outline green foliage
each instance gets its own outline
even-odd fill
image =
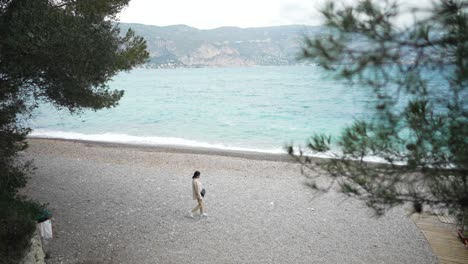
[[[2,172],[0,189],[14,196],[16,190],[24,185],[26,180],[23,171],[30,166],[13,164],[18,151],[23,150],[27,146],[24,140],[30,129],[20,126],[19,118],[26,118],[32,109],[41,102],[48,101],[59,107],[66,107],[72,112],[87,108],[97,109],[116,106],[124,91],[110,90],[107,83],[117,72],[130,69],[146,60],[148,56],[144,39],[135,35],[130,28],[122,38],[119,34],[119,28],[113,23],[114,15],[129,2],[124,0],[74,1],[70,0],[58,1],[39,0],[35,1],[19,0],[1,0],[0,6],[0,161]]]
[[[24,140],[30,129],[19,127],[16,123],[16,110],[14,106],[7,106],[3,108],[0,107],[0,176],[0,198],[2,193],[10,197],[14,197],[18,189],[25,186],[26,182],[26,176],[25,172],[30,171],[30,163],[25,163],[21,164],[16,160],[18,151],[24,150],[27,146],[27,144]]]
[[[110,91],[106,83],[118,72],[122,70],[129,70],[134,66],[145,61],[148,56],[145,41],[129,30],[124,38],[119,36],[119,29],[108,19],[103,19],[108,13],[97,15],[94,7],[84,8],[84,2],[94,3],[94,1],[64,1],[68,4],[63,7],[52,6],[49,1],[41,0],[35,1],[17,0],[11,2],[3,12],[0,18],[0,54],[1,58],[0,69],[5,82],[4,86],[10,86],[11,91],[16,93],[16,98],[21,94],[23,100],[30,99],[29,103],[35,103],[39,100],[49,101],[58,106],[66,107],[71,110],[75,110],[85,107],[95,109],[115,106],[123,94],[123,91]],[[128,1],[106,1],[108,4]],[[110,8],[102,8],[106,11]]]
[[[0,223],[0,259],[1,263],[14,263],[20,260],[23,250],[29,247],[29,240],[34,229],[38,205],[17,197],[18,189],[25,186],[27,179],[32,171],[31,162],[25,162],[18,158],[18,153],[27,147],[25,139],[30,129],[21,125],[23,119],[27,119],[32,109],[42,102],[49,102],[58,107],[65,107],[73,113],[84,108],[98,109],[116,106],[124,91],[110,90],[107,83],[118,71],[128,71],[133,67],[146,61],[148,57],[145,40],[137,35],[130,29],[122,37],[115,21],[115,15],[127,4],[129,0],[64,0],[60,1],[38,0],[0,0]]]
[[[380,215],[390,208],[408,202],[412,202],[417,212],[424,204],[462,211],[468,209],[468,106],[466,100],[468,96],[468,1],[437,1],[431,9],[412,10],[418,18],[409,28],[396,25],[397,18],[402,12],[395,1],[378,1],[364,0],[353,6],[338,6],[330,1],[322,11],[332,34],[304,40],[303,58],[312,60],[354,84],[370,90],[376,100],[374,117],[356,121],[342,132],[341,138],[333,139],[342,152],[330,160],[320,162],[321,167],[332,176],[332,183],[337,182],[344,192],[363,200]],[[311,152],[324,152],[331,149],[331,143],[325,144],[324,135],[315,135],[308,146]],[[303,170],[312,178],[320,176],[320,172],[310,158],[305,158],[302,153],[295,158],[304,165]],[[364,161],[369,156],[379,157],[385,164],[377,165]]]
[[[21,199],[14,199],[7,197],[0,197],[0,263],[10,264],[11,263],[19,263],[24,256],[24,252],[29,248],[32,235],[36,227],[36,219],[42,208],[43,207],[34,202]]]
[[[319,152],[326,152],[330,150],[329,146],[331,142],[331,138],[332,137],[321,134],[322,135],[317,135],[313,137],[310,138],[310,141],[308,145],[309,148],[317,150]]]

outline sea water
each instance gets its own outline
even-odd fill
[[[350,85],[317,66],[277,66],[271,67],[206,68],[155,69],[137,69],[116,75],[108,85],[113,89],[124,90],[125,94],[117,107],[95,111],[84,111],[77,115],[72,115],[66,110],[58,110],[47,104],[41,105],[34,113],[28,125],[33,128],[32,137],[62,138],[124,143],[156,145],[171,145],[275,153],[284,153],[286,144],[305,145],[308,138],[315,133],[322,133],[337,137],[342,129],[357,119],[370,115],[374,108],[372,95],[369,89]]]

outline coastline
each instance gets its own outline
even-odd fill
[[[139,150],[148,152],[167,153],[194,154],[240,158],[251,160],[270,161],[292,163],[298,163],[295,159],[288,154],[284,153],[274,153],[255,151],[249,151],[213,148],[207,147],[175,145],[167,144],[162,145],[155,144],[133,143],[114,142],[93,140],[71,139],[35,136],[28,136],[26,141],[35,141],[66,142],[77,143],[90,146],[94,145],[106,148],[119,148]],[[374,160],[365,160],[365,163],[372,166],[388,166],[387,162]],[[313,163],[332,159],[331,157],[311,156],[307,156]]]
[[[150,152],[167,153],[196,154],[241,158],[253,160],[275,161],[282,162],[296,162],[293,158],[287,154],[277,153],[271,153],[251,151],[246,151],[223,149],[196,147],[173,145],[156,145],[133,143],[106,142],[102,141],[86,140],[42,137],[27,137],[27,141],[50,141],[79,143],[86,145],[94,145],[106,148],[121,148],[138,150]],[[318,157],[315,159],[323,159]]]

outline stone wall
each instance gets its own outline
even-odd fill
[[[31,246],[28,253],[27,254],[23,260],[22,264],[45,264],[45,255],[43,251],[41,239],[37,228],[36,231],[33,236],[31,240]]]

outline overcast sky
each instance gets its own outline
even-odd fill
[[[317,25],[321,23],[322,19],[318,11],[326,0],[169,0],[165,1],[151,0],[131,0],[128,7],[123,10],[120,16],[122,22],[140,23],[145,24],[162,26],[179,24],[183,24],[202,29],[210,29],[224,26],[255,27],[295,24]],[[416,3],[420,6],[423,1],[427,4],[430,0],[407,0],[401,2],[410,3]],[[347,2],[355,2],[358,0],[347,0]]]

